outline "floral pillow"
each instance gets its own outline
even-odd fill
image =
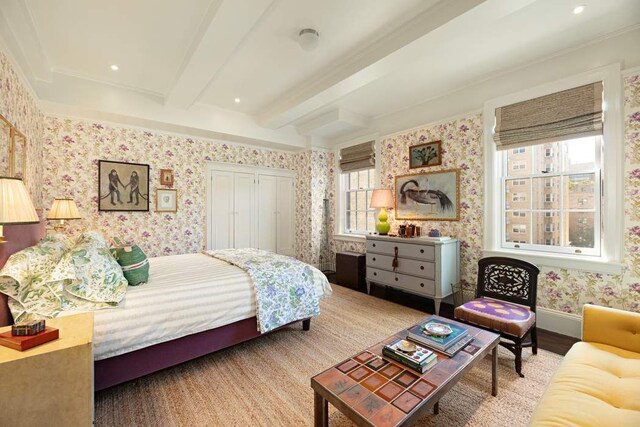
[[[47,278],[48,285],[61,299],[62,309],[97,309],[117,305],[125,296],[128,284],[123,275],[121,268],[106,245],[103,238],[98,239],[86,232],[77,241],[74,247],[65,254]]]
[[[92,243],[98,246],[103,247],[107,247],[108,245],[106,240],[102,234],[97,231],[89,231],[81,234],[76,240],[76,244]]]
[[[9,307],[16,322],[24,320],[27,313],[31,314],[30,318],[55,317],[61,309],[61,302],[59,297],[47,284],[46,278],[54,269],[66,250],[64,242],[45,239],[37,245],[27,248],[12,255],[8,260],[0,273],[0,293],[6,294],[9,298]]]

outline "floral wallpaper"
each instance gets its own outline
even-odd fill
[[[381,144],[380,173],[380,186],[393,189],[395,176],[412,173],[420,173],[420,169],[408,170],[408,146],[422,142],[442,140],[443,162],[442,166],[430,167],[429,171],[457,168],[461,169],[460,196],[460,222],[412,221],[426,230],[437,228],[444,234],[460,239],[461,251],[461,280],[466,296],[472,295],[476,283],[477,261],[482,255],[483,220],[480,214],[483,210],[483,162],[482,117],[479,114],[434,125],[430,125],[386,137],[377,142]],[[625,161],[625,224],[624,271],[622,275],[610,275],[541,266],[538,288],[538,306],[568,313],[580,314],[582,304],[591,303],[640,312],[640,74],[624,78],[625,125],[624,129]],[[364,252],[364,244],[356,242],[334,241],[333,250]],[[392,230],[397,229],[398,222],[393,220],[393,212],[391,210]]]
[[[321,165],[311,166],[311,158],[319,158],[325,155],[314,152],[295,153],[262,149],[191,138],[141,129],[129,128],[88,121],[45,117],[44,146],[43,197],[45,206],[50,207],[53,198],[65,196],[75,198],[83,219],[69,222],[67,231],[74,235],[85,229],[95,229],[108,236],[123,236],[133,240],[151,256],[172,255],[199,251],[205,248],[206,198],[205,163],[209,161],[225,162],[288,169],[296,172],[296,238],[297,256],[303,261],[318,264],[317,228],[312,223],[318,216],[319,206],[311,204],[314,187],[327,180]],[[150,164],[151,207],[158,182],[158,175],[161,168],[173,169],[178,196],[178,213],[136,212],[99,212],[97,194],[97,166],[100,159]]]
[[[26,136],[27,142],[27,165],[24,182],[32,197],[33,202],[36,208],[40,208],[42,204],[41,188],[42,158],[43,115],[38,106],[37,102],[16,72],[8,57],[0,49],[0,114],[4,117]],[[5,175],[4,170],[0,175]]]

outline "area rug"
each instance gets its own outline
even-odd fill
[[[298,324],[248,342],[98,393],[95,397],[96,426],[313,426],[313,393],[309,383],[311,377],[340,361],[425,317],[425,313],[334,285],[334,294],[322,302],[320,316],[312,321],[310,332],[303,332]],[[497,398],[490,395],[491,373],[490,359],[486,359],[469,373],[440,401],[440,415],[427,415],[415,424],[422,426],[526,426],[536,404],[561,360],[561,356],[541,350],[534,356],[525,349],[523,369],[526,378],[520,378],[515,374],[512,354],[501,348],[499,355],[499,392]],[[351,426],[350,421],[330,406],[330,426]]]

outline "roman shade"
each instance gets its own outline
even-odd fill
[[[496,124],[494,138],[498,150],[552,142],[568,139],[602,134],[603,126],[602,96],[603,84],[601,81],[497,108],[495,112]]]
[[[340,167],[341,171],[346,172],[362,169],[370,168],[375,166],[375,144],[373,140],[368,142],[348,147],[340,150]]]

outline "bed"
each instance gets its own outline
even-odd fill
[[[137,287],[128,287],[125,297],[116,308],[94,310],[94,387],[96,391],[104,389],[263,335],[259,330],[256,314],[256,295],[252,279],[249,274],[237,266],[204,254],[186,254],[149,259],[151,273],[148,283]],[[332,292],[327,280],[318,269],[311,268],[315,291],[320,298]],[[5,297],[0,302],[0,319],[11,317]],[[310,330],[310,318],[304,318],[288,324],[302,322],[302,330]],[[63,311],[60,316],[73,315],[75,311]]]

